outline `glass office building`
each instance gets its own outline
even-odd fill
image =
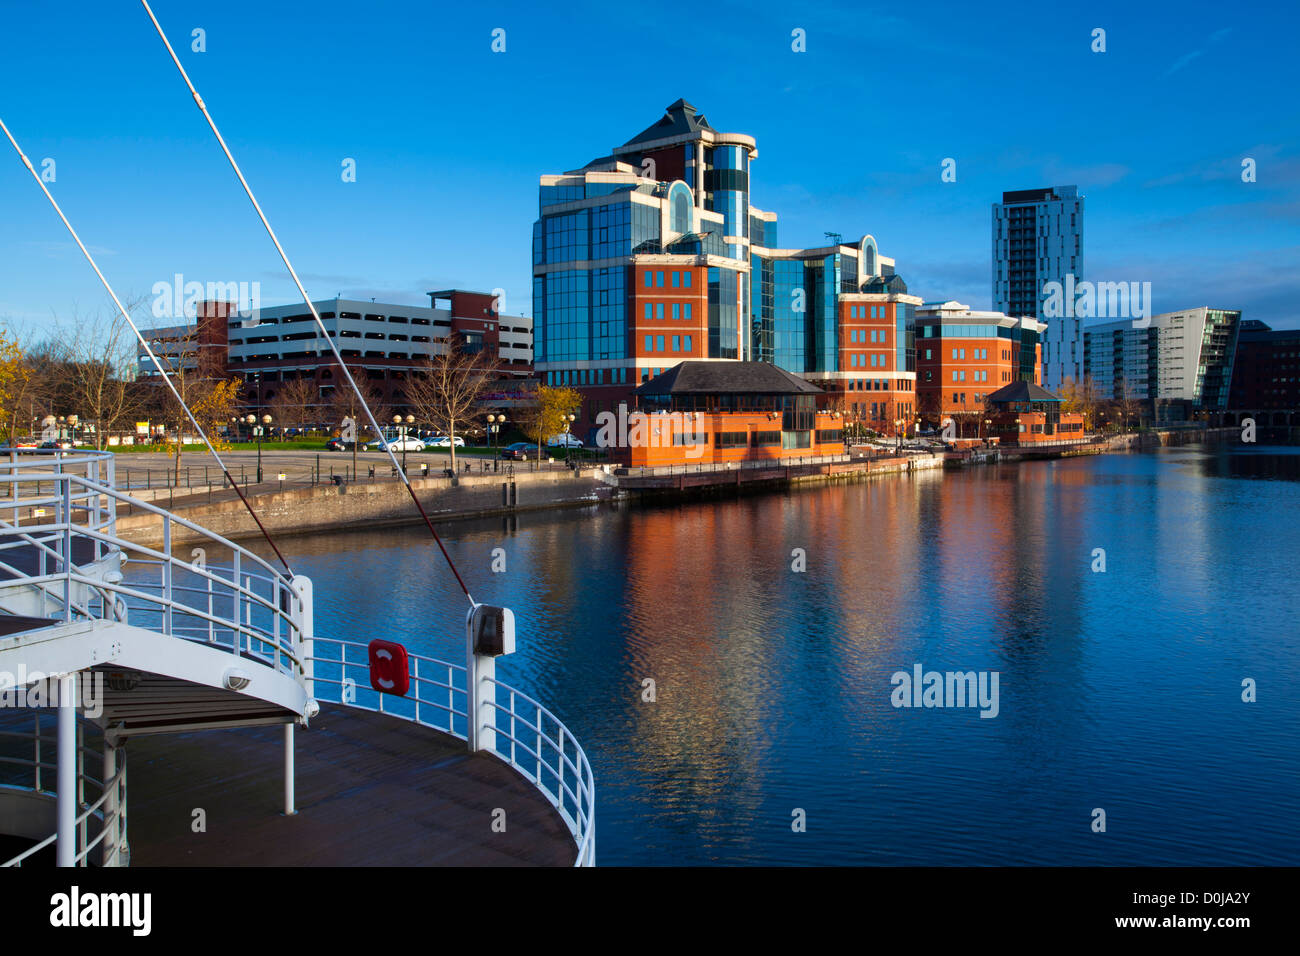
[[[907,355],[913,300],[894,274],[894,261],[880,255],[872,236],[850,243],[828,233],[828,245],[807,249],[780,249],[776,215],[751,203],[751,167],[758,154],[753,137],[717,132],[692,105],[680,99],[655,123],[606,155],[570,172],[540,177],[538,218],[533,230],[535,366],[544,383],[582,388],[585,400],[577,432],[581,436],[597,414],[629,399],[632,388],[685,360],[763,361],[833,390],[849,390],[848,337],[841,321],[846,296],[859,296],[890,305],[889,321],[902,324],[895,337],[901,352],[888,369],[888,391],[897,388],[896,378],[915,374]]]

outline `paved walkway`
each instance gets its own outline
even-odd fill
[[[334,705],[324,705],[309,729],[296,731],[297,816],[282,816],[283,747],[281,726],[137,737],[127,741],[131,866],[573,865],[577,846],[557,812],[540,793],[502,761],[486,754],[469,755],[463,742],[411,722]],[[206,812],[206,832],[193,832],[194,810]],[[505,832],[493,832],[495,809],[505,810]]]

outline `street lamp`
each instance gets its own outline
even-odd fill
[[[985,434],[984,436],[986,444],[990,436],[992,420],[987,418],[984,420],[985,430]]]
[[[413,414],[408,414],[403,420],[403,416],[399,414],[395,414],[393,420],[402,441],[402,469],[405,474],[407,469],[406,446],[406,436],[410,427],[415,421]]]
[[[493,414],[489,413],[486,417],[488,424],[490,447],[494,445],[492,436],[497,432],[501,430],[504,424],[507,420],[505,414]]]
[[[270,426],[273,417],[269,414],[262,416],[260,426],[258,416],[249,414],[244,421],[251,426],[257,441],[257,455],[256,482],[260,484],[263,480],[262,457],[262,437],[265,426]]]
[[[896,454],[901,454],[902,434],[902,429],[905,424],[904,420],[898,417],[894,422],[896,433]]]

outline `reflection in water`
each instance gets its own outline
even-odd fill
[[[1295,477],[1295,450],[1184,449],[1008,466],[670,506],[598,508],[447,525],[443,534],[475,597],[516,609],[520,651],[499,664],[499,675],[549,704],[582,741],[597,773],[600,860],[606,863],[982,863],[1213,864],[1298,862],[1295,713],[1300,585],[1289,567],[1299,543],[1300,484],[1239,477]],[[381,635],[451,660],[463,654],[463,602],[431,541],[415,529],[288,540],[294,566],[316,579],[318,628],[326,635],[362,641]],[[998,670],[1001,714],[987,721],[974,710],[893,709],[889,677],[918,663],[936,670]],[[1267,686],[1254,705],[1239,700],[1244,676]],[[1106,808],[1111,832],[1091,833],[1092,808]],[[490,572],[494,547],[506,552],[506,573]],[[791,831],[794,810],[806,811],[807,833]],[[1096,548],[1105,551],[1105,573],[1093,572]]]

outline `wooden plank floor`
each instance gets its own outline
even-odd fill
[[[533,786],[496,757],[468,754],[463,742],[407,721],[338,706],[322,705],[321,713],[296,734],[297,816],[282,816],[282,726],[131,738],[127,743],[131,866],[573,865],[576,845],[559,815]],[[191,824],[196,807],[206,812],[206,832],[194,833]],[[505,809],[505,833],[492,832],[493,809]]]

